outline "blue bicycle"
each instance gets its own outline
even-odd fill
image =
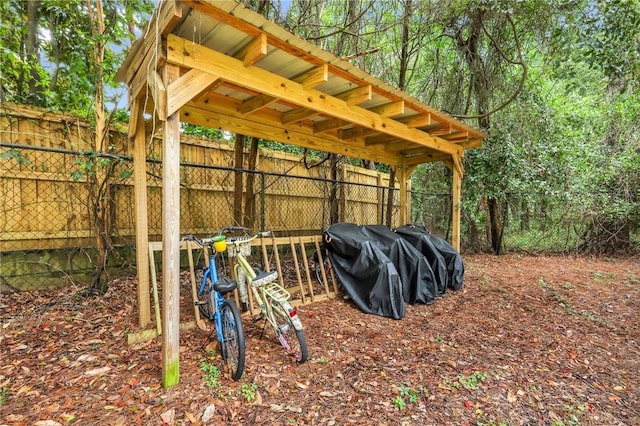
[[[245,338],[240,314],[235,302],[231,299],[226,298],[224,294],[233,291],[237,286],[237,282],[225,276],[218,277],[216,258],[217,254],[226,251],[226,237],[221,234],[210,238],[200,239],[191,234],[182,238],[183,241],[193,241],[201,246],[210,248],[209,261],[208,266],[204,268],[201,284],[198,290],[196,303],[201,314],[215,325],[216,337],[220,344],[223,361],[228,365],[233,380],[239,380],[243,374],[245,361]]]

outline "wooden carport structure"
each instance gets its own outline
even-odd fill
[[[347,62],[292,34],[239,3],[225,0],[164,0],[159,3],[142,35],[132,47],[116,78],[128,85],[130,110],[129,136],[134,139],[134,175],[136,203],[136,238],[141,328],[150,321],[146,174],[144,113],[154,113],[163,123],[163,189],[162,193],[163,271],[163,386],[170,387],[179,381],[179,356],[180,122],[186,122],[362,159],[385,163],[395,168],[400,186],[400,223],[407,223],[407,184],[416,166],[424,162],[444,161],[452,171],[453,204],[452,219],[452,246],[460,249],[460,194],[463,171],[461,160],[465,149],[481,146],[485,134],[435,109],[375,78]]]

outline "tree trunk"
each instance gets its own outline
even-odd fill
[[[490,228],[491,244],[494,254],[498,255],[502,255],[502,235],[503,231],[502,224],[500,220],[499,204],[494,197],[489,197],[488,202],[489,220]]]
[[[244,144],[245,136],[240,134],[236,134],[234,151],[235,155],[234,160],[234,202],[233,206],[234,218],[234,224],[242,225],[243,215],[242,203],[243,197],[243,164]]]
[[[108,257],[111,246],[110,178],[113,166],[107,167],[101,165],[101,157],[97,155],[92,159],[87,160],[95,163],[95,170],[93,186],[93,216],[96,235],[96,247],[97,251],[96,272],[90,289],[102,293],[106,292],[108,283]],[[103,37],[105,30],[102,4],[102,0],[96,0],[95,7],[95,15],[91,0],[86,1],[94,44],[93,65],[97,75],[94,100],[96,127],[95,144],[94,149],[97,154],[104,153],[108,146],[108,135],[106,119],[104,109],[104,78],[103,74],[104,44]]]
[[[330,154],[330,167],[331,179],[332,183],[329,196],[330,210],[329,224],[339,223],[339,219],[338,180],[338,156],[335,154]]]
[[[395,168],[390,169],[389,177],[388,192],[386,212],[385,221],[386,226],[392,227],[392,221],[394,201],[395,179],[396,172]]]
[[[29,64],[28,93],[26,97],[26,103],[40,107],[44,107],[46,103],[44,95],[44,89],[41,83],[38,69],[40,65],[38,34],[38,25],[40,1],[38,0],[26,1],[27,23],[27,29],[25,49],[26,57]]]
[[[247,174],[245,194],[244,211],[244,226],[254,229],[256,220],[256,209],[254,187],[256,174],[251,172]],[[257,160],[259,138],[253,137],[252,136],[248,164],[248,170],[255,171]],[[262,194],[263,198],[266,194]]]

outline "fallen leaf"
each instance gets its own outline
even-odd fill
[[[310,383],[311,382],[307,379],[308,380],[296,381],[296,387],[303,390],[307,389]]]
[[[86,371],[84,374],[87,376],[91,376],[102,375],[111,370],[111,368],[107,366],[99,368],[98,368]]]
[[[162,413],[160,416],[164,423],[171,425],[174,423],[175,415],[175,409],[173,408]]]

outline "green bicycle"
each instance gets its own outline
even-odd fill
[[[225,227],[223,232],[243,232],[241,236],[227,236],[228,256],[235,259],[234,269],[243,312],[248,310],[248,301],[247,282],[251,289],[253,298],[260,308],[260,314],[252,320],[256,322],[263,320],[270,325],[278,341],[287,353],[293,357],[298,364],[304,363],[308,357],[308,350],[302,324],[297,314],[297,310],[289,303],[290,293],[283,287],[277,283],[278,275],[277,271],[267,272],[251,266],[246,257],[251,254],[251,247],[253,239],[273,236],[271,231],[261,232],[251,235],[248,228],[236,226]]]

